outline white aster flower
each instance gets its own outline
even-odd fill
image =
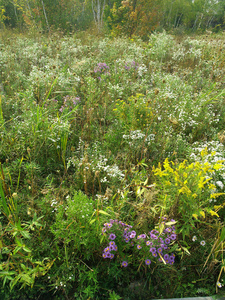
[[[203,240],[199,243],[203,246],[205,246],[206,242]]]
[[[222,182],[223,181],[217,181],[216,184],[218,186],[222,189],[223,189],[224,185]]]
[[[196,241],[197,239],[197,237],[195,236],[193,236],[192,241]]]

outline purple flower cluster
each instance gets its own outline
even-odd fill
[[[114,253],[111,253],[111,251],[117,251],[118,249],[118,248],[114,241],[110,241],[109,244],[104,250],[102,254],[103,259],[104,258],[108,258],[113,259],[114,257]]]
[[[110,75],[109,68],[109,66],[105,63],[98,63],[96,67],[94,68],[94,72],[97,76],[98,74],[98,79],[101,80],[101,75],[104,74]]]
[[[121,221],[111,219],[109,223],[105,223],[101,233],[104,234],[108,237],[109,242],[108,246],[104,250],[102,254],[103,258],[114,258],[115,253],[111,253],[111,251],[117,251],[118,247],[115,242],[117,239],[117,244],[119,245],[123,242],[123,249],[132,246],[136,245],[137,252],[140,253],[144,252],[145,257],[148,256],[146,253],[150,253],[153,258],[157,258],[159,262],[163,262],[165,264],[174,264],[175,259],[175,255],[172,253],[168,254],[169,250],[169,245],[175,241],[177,237],[175,227],[175,221],[171,220],[168,224],[173,226],[168,226],[164,219],[159,225],[159,230],[154,229],[150,231],[148,235],[144,234],[137,235],[136,231],[132,230],[132,226],[125,223]],[[146,266],[151,264],[151,260],[148,258],[146,258],[145,262]],[[128,261],[123,261],[121,266],[125,267],[128,265]]]
[[[139,64],[134,61],[130,62],[127,62],[124,67],[127,71],[128,70],[134,69],[137,70],[139,66]]]
[[[135,238],[136,234],[136,232],[132,230],[131,232],[131,230],[132,226],[125,223],[121,221],[111,219],[109,223],[105,223],[103,228],[102,229],[102,233],[108,235],[108,239],[110,240],[109,245],[109,246],[104,249],[102,254],[103,258],[108,258],[112,259],[114,257],[114,253],[111,253],[111,251],[117,251],[118,247],[115,243],[114,241],[117,237],[121,242],[121,240],[127,244],[130,240]],[[125,261],[123,261],[122,266],[125,267],[129,264]],[[110,230],[110,233],[106,233],[109,232]]]
[[[62,113],[66,108],[70,110],[71,110],[80,102],[80,98],[78,97],[72,97],[68,95],[66,96],[64,96],[63,99],[63,103],[60,109],[58,110]]]
[[[167,226],[165,222],[162,222],[159,227],[164,226],[164,229],[161,234],[160,234],[158,230],[154,229],[149,232],[149,238],[152,240],[147,240],[145,245],[150,246],[149,252],[150,251],[153,257],[159,257],[158,261],[162,262],[162,261],[167,264],[174,264],[175,259],[175,255],[173,253],[169,255],[168,253],[165,253],[171,243],[175,241],[177,237],[175,229],[175,227],[173,224],[171,227]],[[171,223],[176,222],[173,220],[171,220]]]

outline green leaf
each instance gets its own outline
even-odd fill
[[[29,253],[33,252],[28,248],[25,246],[23,246],[23,250]]]
[[[183,247],[182,246],[182,250],[183,250],[189,255],[191,255],[187,248]]]
[[[30,235],[28,231],[24,231],[24,230],[20,232],[22,236],[28,239],[30,238]]]
[[[19,246],[16,246],[16,247],[13,252],[13,256],[14,255],[23,248]]]
[[[221,242],[225,240],[225,227],[223,227],[221,231],[219,242]]]
[[[15,241],[19,247],[22,247],[23,245],[21,240],[16,237],[15,236]]]
[[[25,265],[24,264],[20,264],[21,268],[26,272],[27,272],[27,269]]]
[[[108,213],[102,210],[99,210],[99,213],[109,216],[110,216]]]
[[[174,221],[176,222],[166,222],[165,224],[168,226],[176,224],[178,222]]]

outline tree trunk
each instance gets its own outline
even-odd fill
[[[49,33],[50,31],[50,29],[47,17],[45,9],[43,0],[41,0],[44,14],[46,23],[48,30]]]
[[[101,3],[101,0],[92,0],[92,8],[94,20],[98,30],[98,32],[100,32],[103,25],[103,17],[105,6],[105,0],[103,0],[103,3]]]

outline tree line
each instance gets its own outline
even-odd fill
[[[46,32],[57,29],[67,32],[79,30],[85,30],[95,25],[97,31],[109,29],[113,35],[125,34],[131,36],[136,35],[146,37],[152,31],[156,29],[161,28],[168,30],[179,29],[190,31],[203,31],[207,29],[211,29],[218,31],[225,28],[225,0],[25,0],[24,0],[0,0],[0,24],[1,28],[10,27],[22,30],[28,27],[33,27]]]

